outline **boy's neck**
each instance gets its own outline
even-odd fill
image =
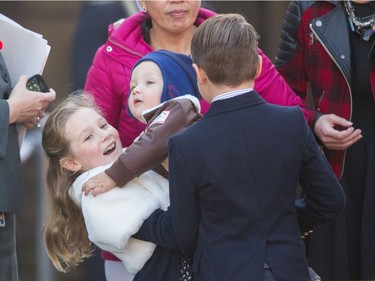
[[[232,86],[222,85],[210,83],[207,88],[207,93],[206,95],[207,99],[205,98],[207,102],[211,103],[214,98],[220,95],[231,92],[236,91],[238,91],[251,88],[252,89],[254,88],[254,84],[253,80],[249,81],[244,82],[237,86]]]

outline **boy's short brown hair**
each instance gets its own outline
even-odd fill
[[[259,37],[254,27],[246,21],[244,17],[238,14],[218,14],[208,19],[199,26],[192,39],[191,50],[194,63],[204,70],[211,82],[218,84],[229,86],[237,86],[248,80],[253,80],[256,74],[257,67],[259,60],[257,47]]]

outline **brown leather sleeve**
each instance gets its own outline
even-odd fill
[[[168,142],[171,136],[183,130],[188,127],[193,123],[201,118],[201,114],[196,109],[192,102],[188,99],[174,99],[165,103],[154,111],[145,116],[146,120],[150,115],[154,116],[148,122],[147,127],[137,140],[133,142],[112,166],[105,171],[119,186],[123,186],[129,181],[147,171],[154,168],[168,157]]]

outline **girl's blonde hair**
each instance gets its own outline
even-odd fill
[[[76,91],[71,94],[54,108],[51,114],[48,118],[45,124],[42,135],[42,145],[48,159],[47,178],[46,176],[48,190],[51,200],[51,210],[48,218],[43,230],[43,236],[48,255],[56,269],[63,272],[67,272],[73,267],[79,264],[85,258],[92,256],[93,246],[89,240],[81,209],[72,199],[69,191],[73,182],[81,174],[67,170],[60,165],[60,159],[69,155],[70,151],[70,145],[65,136],[65,129],[68,118],[78,110],[84,107],[88,108],[92,108],[100,113],[93,100],[90,96],[81,91]]]

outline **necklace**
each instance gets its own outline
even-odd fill
[[[372,27],[375,25],[375,16],[374,14],[370,16],[362,18],[356,16],[355,13],[355,7],[353,6],[351,1],[347,0],[344,1],[345,8],[348,18],[350,27],[352,31],[359,35],[360,39],[365,41],[369,41],[375,32]]]

